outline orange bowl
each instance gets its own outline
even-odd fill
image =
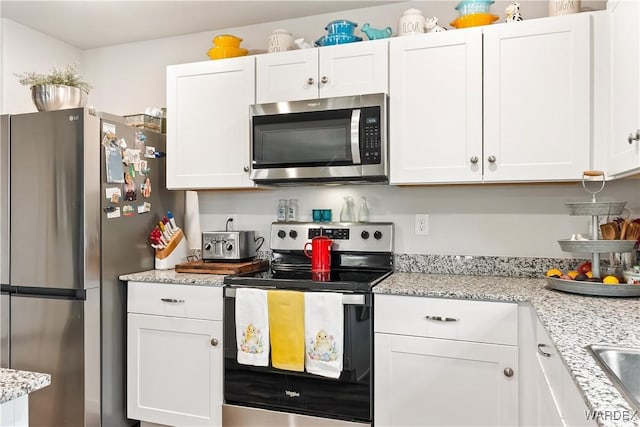
[[[450,22],[450,25],[455,28],[463,28],[486,25],[491,24],[500,18],[495,15],[488,13],[474,13],[461,16]]]
[[[240,44],[244,39],[237,37],[233,35],[224,34],[216,36],[213,40],[213,44],[218,47],[230,47],[239,48]]]
[[[220,59],[236,57],[245,56],[248,54],[248,50],[243,48],[232,47],[216,46],[217,47],[210,48],[207,54],[212,60]]]

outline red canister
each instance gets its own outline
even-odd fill
[[[331,268],[331,244],[334,242],[326,236],[315,236],[311,242],[307,242],[304,247],[304,254],[312,260],[311,272],[329,272]],[[307,249],[308,245],[311,245],[311,253],[310,255]]]

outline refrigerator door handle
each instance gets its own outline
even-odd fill
[[[17,296],[60,299],[77,300],[83,301],[86,300],[86,290],[82,289],[66,289],[56,288],[20,286],[11,286],[14,290],[9,292]]]

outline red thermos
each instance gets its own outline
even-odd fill
[[[304,247],[304,254],[312,260],[311,272],[329,272],[331,268],[331,244],[334,242],[326,236],[317,236],[312,238],[312,242],[307,242]],[[307,245],[311,245],[311,254],[308,253],[307,249]]]

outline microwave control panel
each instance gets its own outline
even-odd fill
[[[380,118],[380,107],[367,107],[362,109],[363,117],[361,130],[362,134],[361,143],[362,143],[361,152],[361,160],[362,164],[379,164],[381,161],[381,141]]]

